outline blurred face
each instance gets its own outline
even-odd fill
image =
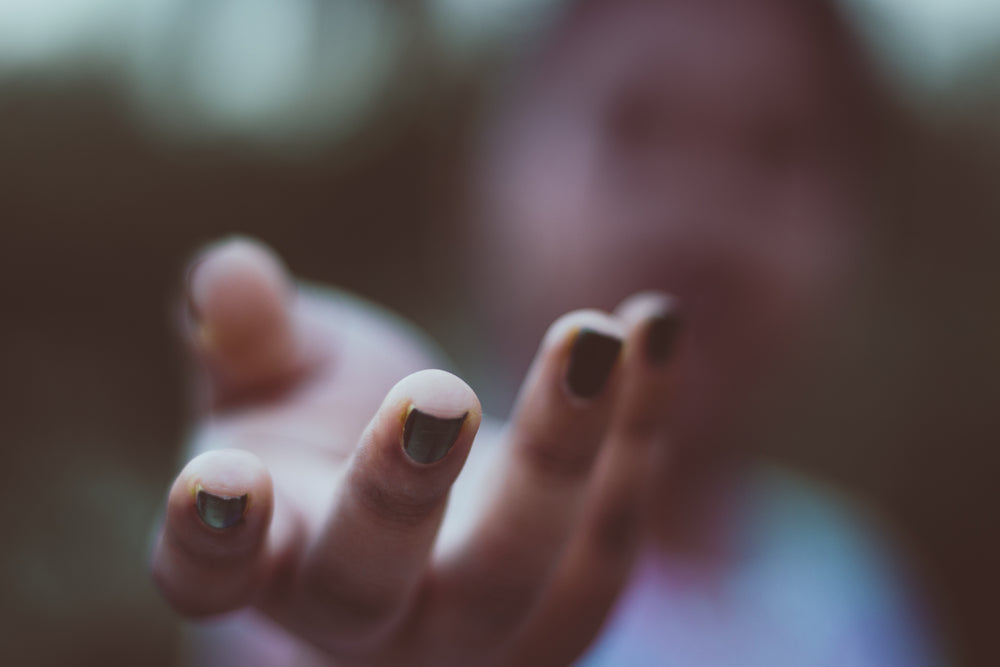
[[[822,312],[830,308],[848,263],[853,230],[858,226],[853,143],[838,95],[830,90],[827,57],[806,24],[777,2],[607,2],[602,10],[579,15],[545,50],[501,124],[487,168],[489,258],[497,300],[518,308],[498,320],[511,323],[508,340],[523,341],[516,353],[525,358],[547,321],[571,308],[594,305],[610,308],[634,290],[663,288],[678,298],[687,328],[677,353],[679,420],[703,430],[737,412],[755,387],[768,378]]]

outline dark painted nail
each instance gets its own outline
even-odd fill
[[[570,354],[570,359],[566,377],[567,384],[571,392],[580,398],[593,398],[602,391],[613,369],[622,347],[622,341],[617,338],[588,329],[583,329],[578,333]]]
[[[196,497],[196,508],[199,516],[205,524],[213,528],[221,529],[230,528],[242,519],[246,510],[248,495],[227,497],[212,494],[200,489]]]
[[[415,408],[411,408],[403,427],[403,442],[404,450],[411,459],[419,463],[434,463],[445,456],[458,438],[468,413],[456,418],[440,418],[423,412]]]
[[[680,328],[680,320],[672,314],[654,316],[648,321],[647,326],[645,345],[645,355],[648,362],[653,365],[662,365],[669,359],[673,351]]]

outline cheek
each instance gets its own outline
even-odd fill
[[[813,340],[817,328],[838,308],[847,287],[854,265],[852,234],[856,221],[848,219],[843,209],[815,198],[810,206],[789,206],[786,210],[776,207],[770,217],[771,228],[755,241],[748,240],[732,252],[730,263],[733,272],[728,279],[731,285],[725,306],[728,322],[724,329],[741,332],[730,342],[734,349],[738,347],[744,363],[758,369],[772,363],[780,363],[782,358],[792,358]]]
[[[805,180],[789,185],[774,212],[777,223],[766,262],[771,267],[772,281],[780,285],[778,290],[787,309],[808,319],[834,306],[840,293],[844,290],[857,264],[858,232],[862,225],[862,205],[852,193],[838,186],[841,180],[831,175],[824,179]]]

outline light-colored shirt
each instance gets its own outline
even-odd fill
[[[723,567],[708,571],[663,553],[648,551],[639,560],[631,581],[597,640],[576,667],[744,666],[917,667],[945,664],[901,561],[894,559],[866,514],[821,486],[771,468],[754,472],[743,493],[737,495],[737,520],[733,522],[736,550]]]

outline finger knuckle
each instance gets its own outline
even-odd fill
[[[608,502],[595,512],[590,522],[589,533],[591,544],[605,560],[618,561],[629,557],[638,543],[641,531],[641,520],[639,510],[629,498],[618,498]]]
[[[346,640],[360,640],[383,627],[392,617],[399,604],[398,592],[384,587],[368,585],[337,571],[321,567],[314,567],[308,569],[304,582],[310,595],[323,611],[326,618],[327,633],[331,639]]]
[[[652,414],[647,413],[639,415],[634,415],[626,421],[622,429],[623,439],[636,445],[648,443],[657,440],[660,436],[662,429],[662,419],[660,415],[655,413]]]
[[[541,477],[559,480],[572,481],[578,480],[587,476],[592,467],[595,456],[593,452],[585,451],[581,448],[572,446],[573,443],[547,439],[527,439],[520,446],[520,455],[527,465]]]
[[[389,524],[406,526],[420,523],[437,509],[442,501],[440,494],[431,493],[427,489],[397,486],[377,481],[370,481],[358,485],[355,489],[355,497],[362,506],[381,521]]]

